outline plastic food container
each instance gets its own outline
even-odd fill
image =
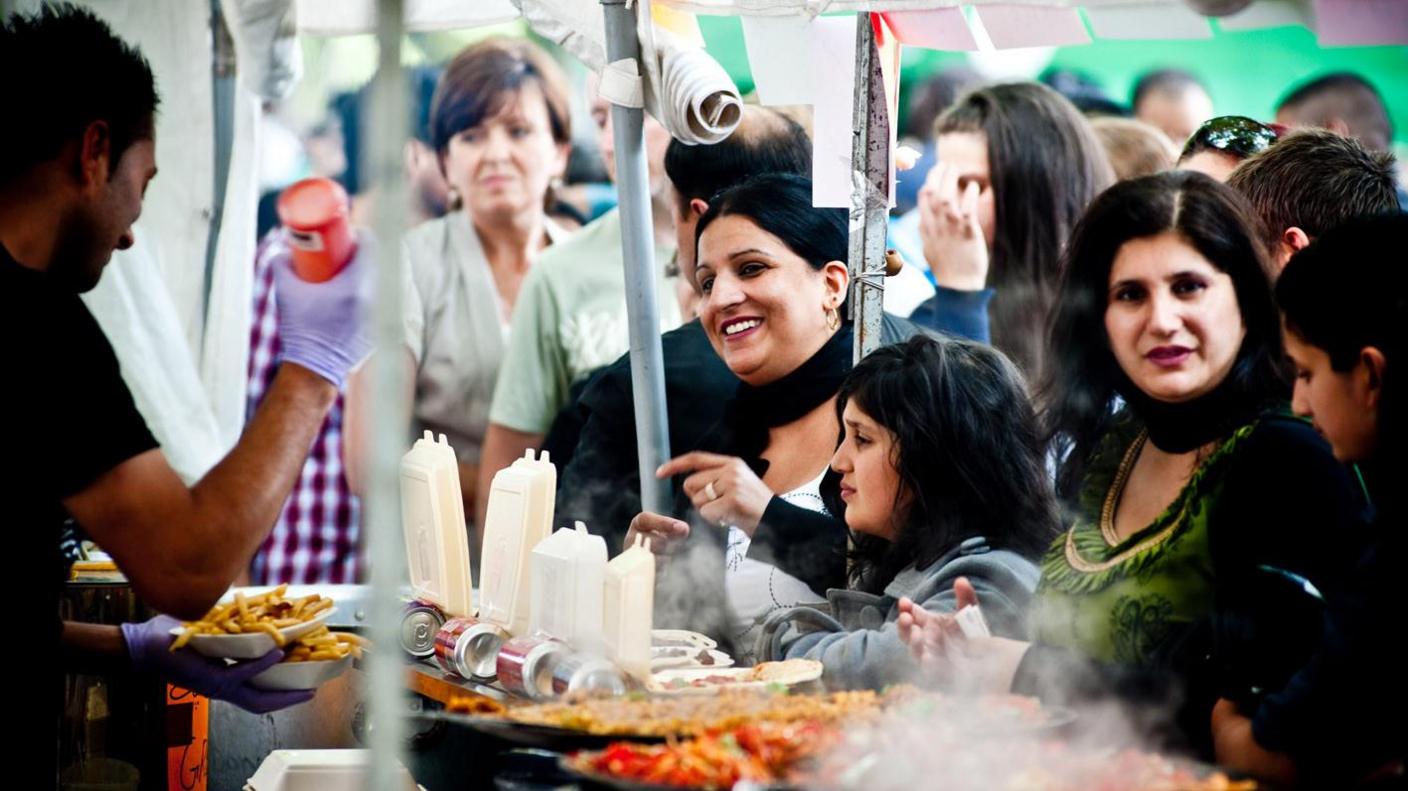
[[[275,750],[269,754],[244,787],[244,791],[362,791],[367,780],[369,761],[368,750]],[[393,791],[424,791],[413,779],[405,767],[399,767],[399,779]]]
[[[539,543],[531,552],[531,606],[530,633],[542,633],[564,641],[579,651],[600,655],[605,651],[602,636],[605,572],[607,564],[607,548],[603,538],[589,533],[583,523],[577,521],[575,529],[560,529]]]
[[[655,570],[655,557],[649,548],[648,539],[640,539],[607,564],[604,604],[604,634],[607,647],[607,657],[628,674],[642,681],[650,678]]]
[[[480,619],[500,625],[512,635],[526,634],[529,628],[531,601],[531,551],[540,542],[549,536],[555,508],[556,472],[546,452],[536,460],[531,449],[509,467],[499,471],[493,478],[485,521],[480,580]]]
[[[437,441],[428,430],[402,458],[400,466],[401,480],[402,524],[413,596],[417,599],[431,604],[450,616],[472,615],[472,573],[457,456],[442,433]]]

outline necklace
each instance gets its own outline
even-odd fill
[[[1140,431],[1123,456],[1104,500],[1099,521],[1100,530],[1108,545],[1115,546],[1119,544],[1120,540],[1114,524],[1114,515],[1116,508],[1126,486],[1134,465],[1141,451],[1148,439],[1148,433],[1146,429]]]
[[[1085,573],[1096,573],[1108,570],[1122,563],[1131,557],[1144,552],[1166,541],[1182,523],[1186,506],[1186,502],[1164,529],[1105,561],[1091,562],[1082,557],[1076,545],[1075,536],[1079,524],[1073,526],[1066,534],[1064,552],[1067,562],[1076,570]],[[1147,431],[1142,431],[1124,455],[1106,496],[1100,516],[1100,533],[1109,547],[1118,546],[1119,538],[1113,527],[1113,514],[1140,451],[1147,440]]]

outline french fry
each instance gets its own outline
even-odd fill
[[[269,635],[274,641],[276,646],[281,647],[287,645],[287,640],[279,630],[272,623],[265,621],[261,621],[251,625],[251,631],[262,631]]]
[[[171,652],[177,650],[185,646],[189,641],[197,632],[196,626],[188,626],[177,637],[172,643],[170,647]]]
[[[301,638],[290,643],[281,630],[307,623],[330,611],[334,606],[334,601],[317,593],[291,600],[284,597],[288,586],[281,585],[258,595],[246,595],[241,591],[235,591],[232,601],[215,605],[199,620],[184,623],[181,631],[171,643],[171,650],[187,647],[192,639],[204,635],[267,634],[277,646],[289,650],[285,661],[304,661],[316,654],[329,652],[340,658],[355,652],[360,657],[360,647],[367,643],[359,636],[333,633],[320,623]]]
[[[305,620],[309,620],[325,609],[331,609],[333,606],[333,600],[325,598],[313,603],[300,614]]]

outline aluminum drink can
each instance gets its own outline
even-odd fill
[[[403,609],[400,632],[400,644],[407,653],[416,658],[427,658],[435,654],[435,636],[446,620],[444,613],[433,604],[419,600],[414,600],[407,603]]]
[[[580,654],[573,654],[562,659],[554,664],[552,676],[552,690],[557,695],[562,695],[572,692],[585,692],[606,693],[613,696],[624,694],[627,689],[626,677],[618,667],[606,659]]]
[[[500,647],[509,636],[500,626],[464,616],[448,620],[436,634],[435,643],[435,655],[440,666],[448,673],[468,679],[491,682],[495,676],[495,661]]]
[[[551,699],[553,693],[553,666],[570,652],[565,643],[545,637],[518,637],[507,641],[501,646],[497,661],[498,680],[507,692],[537,700]]]

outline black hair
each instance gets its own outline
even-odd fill
[[[1408,214],[1396,213],[1354,219],[1328,232],[1292,257],[1274,288],[1287,328],[1305,342],[1325,351],[1334,370],[1342,372],[1352,369],[1365,347],[1376,347],[1386,359],[1379,419],[1379,447],[1400,453],[1404,436],[1403,422],[1407,416],[1396,366],[1404,367],[1405,319],[1408,309],[1408,271],[1390,259],[1408,236]]]
[[[812,181],[808,178],[791,173],[765,173],[747,179],[715,196],[696,225],[695,234],[696,249],[700,238],[707,227],[720,217],[735,215],[746,217],[760,228],[776,237],[818,272],[830,261],[847,261],[849,241],[846,210],[838,208],[813,208],[812,203]]]
[[[350,194],[359,194],[366,188],[362,176],[363,160],[363,113],[372,101],[372,85],[367,85],[359,90],[335,95],[330,103],[330,109],[340,122],[346,166],[345,170],[337,179]],[[432,101],[440,75],[439,67],[423,66],[407,71],[411,115],[411,136],[428,146],[432,146],[430,119]]]
[[[1358,138],[1369,150],[1382,151],[1389,149],[1393,136],[1393,126],[1382,96],[1372,84],[1362,77],[1351,72],[1334,72],[1313,79],[1295,88],[1277,104],[1277,113],[1286,112],[1297,117],[1297,124],[1311,126],[1326,126],[1333,120],[1338,119],[1344,122],[1351,136]]]
[[[1140,103],[1152,93],[1179,94],[1196,87],[1206,93],[1207,89],[1203,82],[1190,72],[1182,69],[1166,68],[1148,72],[1139,77],[1132,88],[1130,105],[1137,113]]]
[[[938,119],[935,133],[979,133],[986,139],[995,225],[988,285],[996,291],[990,306],[992,343],[1015,361],[1028,377],[1036,377],[1043,367],[1043,337],[1055,291],[1060,254],[1075,223],[1094,196],[1115,180],[1105,151],[1087,121],[1070,102],[1051,89],[1036,83],[1016,83],[986,87],[970,92]]]
[[[902,89],[901,94],[908,97],[904,110],[904,116],[900,134],[926,141],[932,136],[934,123],[939,115],[949,107],[964,93],[982,83],[982,76],[975,70],[966,66],[949,66],[917,82],[907,90]]]
[[[1055,454],[1066,456],[1057,478],[1057,492],[1068,501],[1076,496],[1088,457],[1109,426],[1118,394],[1135,392],[1110,350],[1104,319],[1108,302],[1109,278],[1117,253],[1126,242],[1173,232],[1231,279],[1246,334],[1225,384],[1231,404],[1263,406],[1289,394],[1279,322],[1256,218],[1245,200],[1232,189],[1198,172],[1175,171],[1118,183],[1097,198],[1076,227],[1066,254],[1065,271],[1051,325],[1050,348],[1051,366],[1042,387],[1044,433]]]
[[[122,40],[93,12],[65,3],[44,5],[34,15],[11,15],[0,27],[0,102],[9,116],[0,127],[0,184],[8,184],[36,165],[55,159],[65,144],[80,138],[91,123],[105,121],[110,133],[110,169],[115,169],[122,155],[133,142],[152,138],[155,112],[159,102],[151,67],[137,49]]]
[[[714,196],[752,176],[771,173],[787,173],[809,176],[812,168],[812,146],[806,131],[793,119],[769,108],[747,107],[738,128],[727,138],[713,145],[689,145],[672,138],[664,157],[664,168],[682,207],[695,199],[710,201]]]
[[[1289,133],[1261,153],[1245,161],[1232,172],[1227,183],[1247,199],[1260,219],[1266,247],[1274,252],[1287,228],[1298,227],[1312,239],[1353,217],[1396,211],[1399,205],[1395,179],[1395,161],[1391,153],[1371,151],[1356,140],[1318,129],[1305,129]]]
[[[1069,69],[1049,68],[1038,77],[1039,82],[1050,87],[1071,102],[1077,109],[1088,117],[1113,117],[1126,118],[1131,116],[1130,109],[1116,101],[1111,97],[1100,82],[1087,73]]]
[[[897,572],[911,564],[927,567],[969,537],[985,537],[994,548],[1006,548],[1033,560],[1043,554],[1060,530],[1059,515],[1043,455],[1037,419],[1020,373],[1004,355],[988,346],[964,340],[917,335],[903,343],[879,348],[857,363],[840,386],[836,400],[838,422],[849,402],[894,436],[891,461],[900,479],[895,512],[899,520],[894,542],[863,534],[853,534],[851,587],[872,592],[881,592]]]

